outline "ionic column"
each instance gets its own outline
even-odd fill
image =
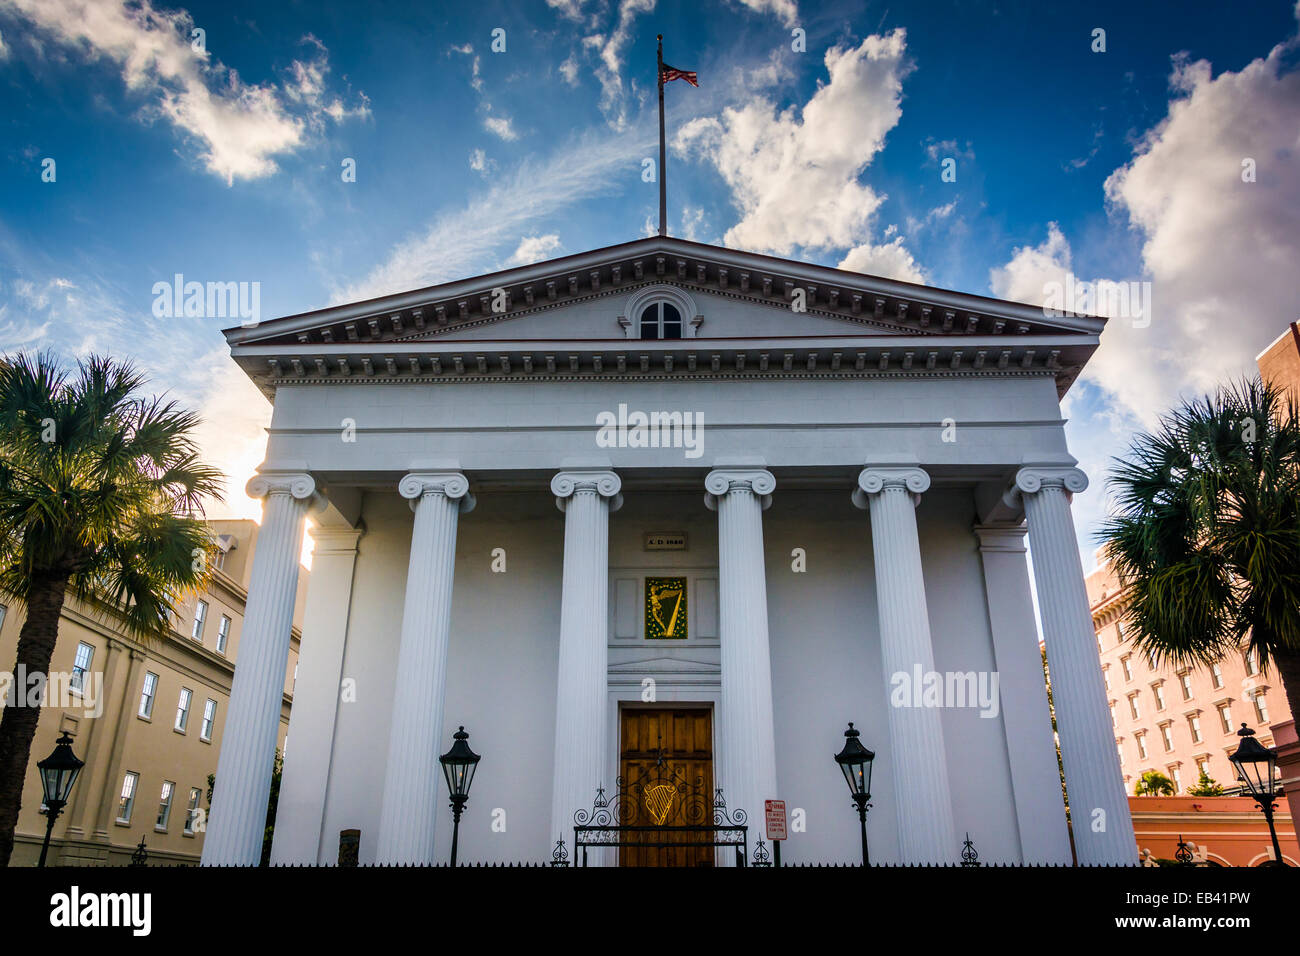
[[[1038,631],[1033,605],[1023,524],[992,524],[975,526],[982,561],[987,606],[1000,691],[1001,715],[1007,747],[1013,795],[1021,848],[1021,862],[1028,864],[1070,864],[1071,856],[1053,734],[1040,653]]]
[[[870,511],[882,662],[887,694],[895,674],[905,674],[910,680],[918,667],[923,675],[935,670],[915,511],[921,495],[930,485],[929,475],[918,467],[868,467],[860,473],[853,503]],[[934,707],[890,706],[888,710],[890,741],[890,762],[897,806],[899,851],[905,863],[954,862],[961,847],[955,835],[940,711]]]
[[[1087,489],[1087,476],[1078,468],[1021,468],[1008,497],[1024,500],[1038,601],[1057,722],[1057,732],[1065,775],[1077,858],[1080,864],[1136,864],[1137,852],[1130,812],[1117,757],[1109,712],[1070,507],[1071,495]]]
[[[762,511],[769,507],[776,480],[768,470],[755,467],[719,467],[706,475],[706,505],[718,513],[721,694],[719,712],[719,782],[729,810],[744,809],[751,827],[761,828],[765,799],[778,799],[762,516]],[[722,855],[729,865],[730,854]]]
[[[609,513],[621,506],[621,478],[611,470],[566,470],[555,475],[550,485],[558,507],[565,515],[561,606],[550,847],[560,838],[572,849],[574,814],[579,808],[590,807],[600,785],[612,793],[612,781],[607,779],[608,586]]]
[[[293,738],[294,749],[285,755],[271,858],[272,865],[334,862],[321,854],[321,834],[346,646],[360,529],[316,527],[311,533],[314,543],[311,573],[302,620],[302,638],[289,732]]]
[[[376,861],[381,864],[426,864],[434,862],[434,834],[440,807],[438,801],[441,773],[442,729],[458,516],[473,509],[474,503],[466,477],[457,470],[410,472],[398,485],[399,494],[410,500],[415,515],[409,557],[381,813],[376,846]]]
[[[254,476],[245,487],[249,497],[264,498],[262,522],[258,533],[237,660],[216,775],[213,802],[202,853],[203,865],[256,865],[260,860],[287,667],[305,519],[316,500],[314,479],[310,475],[269,473]]]

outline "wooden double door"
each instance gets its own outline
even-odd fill
[[[712,800],[713,794],[711,710],[699,707],[664,707],[656,708],[625,708],[621,713],[620,771],[626,789],[619,822],[654,828],[626,834],[628,845],[619,849],[619,866],[713,866],[715,855],[714,847],[686,845],[710,838],[705,831],[691,832],[691,825],[712,825]]]

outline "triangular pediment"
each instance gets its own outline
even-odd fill
[[[675,289],[698,305],[688,337],[714,338],[831,335],[949,335],[1069,333],[1099,334],[1105,320],[1087,316],[1047,316],[1041,308],[666,237],[655,237],[408,292],[268,321],[253,328],[229,329],[226,334],[231,344],[382,344],[438,340],[610,339],[639,337],[627,328],[638,297],[659,287]]]
[[[801,376],[1024,374],[1052,375],[1062,395],[1097,347],[1104,318],[1047,314],[1042,308],[666,237],[652,237],[477,277],[226,330],[233,357],[268,396],[280,385],[363,380],[451,382],[589,378],[787,375]],[[659,298],[676,303],[683,318],[681,338],[642,338],[639,327],[640,304]]]

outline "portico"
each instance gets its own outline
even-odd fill
[[[487,276],[227,332],[234,357],[275,403],[266,462],[249,491],[267,490],[266,518],[287,540],[300,533],[310,506],[318,540],[348,543],[312,570],[301,664],[280,799],[294,823],[276,831],[273,861],[333,863],[340,829],[360,829],[363,862],[431,862],[443,858],[451,830],[436,760],[450,728],[464,723],[484,757],[460,832],[461,859],[543,859],[557,839],[572,840],[573,813],[614,782],[645,742],[628,743],[623,715],[641,709],[708,715],[709,745],[681,751],[759,829],[765,799],[783,798],[804,817],[783,852],[786,860],[847,861],[857,831],[828,749],[850,719],[878,755],[871,828],[874,860],[956,862],[967,829],[988,861],[1069,862],[1070,853],[1022,546],[1027,518],[1080,862],[1134,862],[1136,854],[1101,690],[1085,669],[1093,640],[1068,504],[1083,480],[1065,446],[1058,399],[1096,345],[1101,319],[1044,317],[1038,309],[658,237]],[[279,633],[296,553],[260,546],[253,574],[268,608],[245,621],[244,648],[259,647],[261,667],[237,671],[219,777],[204,863],[255,863],[269,772],[261,698],[276,679]],[[999,713],[890,705],[891,676],[921,669],[1001,674]],[[618,427],[620,407],[693,416],[691,442],[597,440],[603,424]],[[680,338],[636,337],[674,328],[668,305],[682,318]],[[790,309],[794,287],[806,290],[807,312]]]

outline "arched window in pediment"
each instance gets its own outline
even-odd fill
[[[677,340],[697,337],[698,327],[703,320],[693,299],[685,290],[667,283],[660,283],[639,290],[631,295],[625,303],[618,320],[627,337],[648,340]]]
[[[642,310],[639,320],[640,339],[660,340],[681,339],[683,335],[683,320],[680,312],[674,304],[666,301],[657,301],[646,305]]]

